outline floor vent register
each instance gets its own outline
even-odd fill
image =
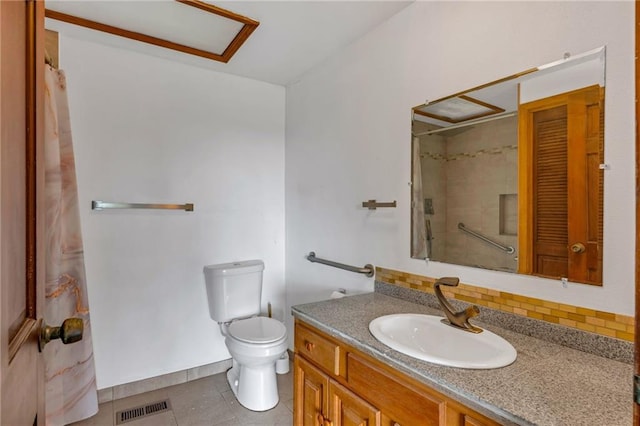
[[[170,400],[164,400],[133,408],[116,412],[116,425],[124,424],[125,423],[165,412],[171,410]]]

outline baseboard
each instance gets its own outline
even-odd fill
[[[98,403],[103,403],[167,387],[195,380],[227,371],[232,365],[232,361],[230,357],[229,359],[201,366],[162,375],[98,390]]]

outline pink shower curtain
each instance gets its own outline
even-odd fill
[[[45,75],[45,150],[46,269],[45,303],[44,316],[48,324],[59,326],[64,319],[71,317],[82,318],[84,322],[84,335],[81,341],[67,345],[55,340],[45,346],[44,353],[46,376],[46,416],[48,425],[63,425],[92,416],[98,409],[94,362],[85,272],[74,157],[71,134],[65,75],[62,71],[46,66]]]

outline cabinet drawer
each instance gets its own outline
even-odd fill
[[[340,346],[336,343],[303,326],[297,324],[295,330],[295,351],[322,368],[329,373],[338,376],[345,376],[344,372],[345,364],[342,360],[344,359]]]
[[[381,409],[385,418],[392,419],[393,424],[416,426],[421,425],[436,426],[440,424],[440,413],[444,411],[446,402],[401,382],[401,380],[389,374],[385,371],[351,353],[347,355],[348,367],[348,384],[353,391]]]

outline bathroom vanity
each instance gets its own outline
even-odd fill
[[[395,370],[345,343],[332,338],[313,327],[298,320],[295,327],[295,397],[294,424],[331,426],[346,425],[396,426],[405,425],[431,425],[466,426],[495,425],[499,424],[412,378]]]
[[[356,425],[412,426],[421,425],[553,425],[588,424],[629,425],[632,417],[630,400],[632,365],[579,351],[476,321],[481,326],[507,339],[519,351],[515,363],[503,368],[488,370],[471,370],[440,366],[415,359],[391,349],[376,340],[369,332],[368,323],[379,316],[399,313],[440,314],[436,309],[377,293],[372,293],[292,307],[295,322],[294,426],[319,425],[325,426]]]

